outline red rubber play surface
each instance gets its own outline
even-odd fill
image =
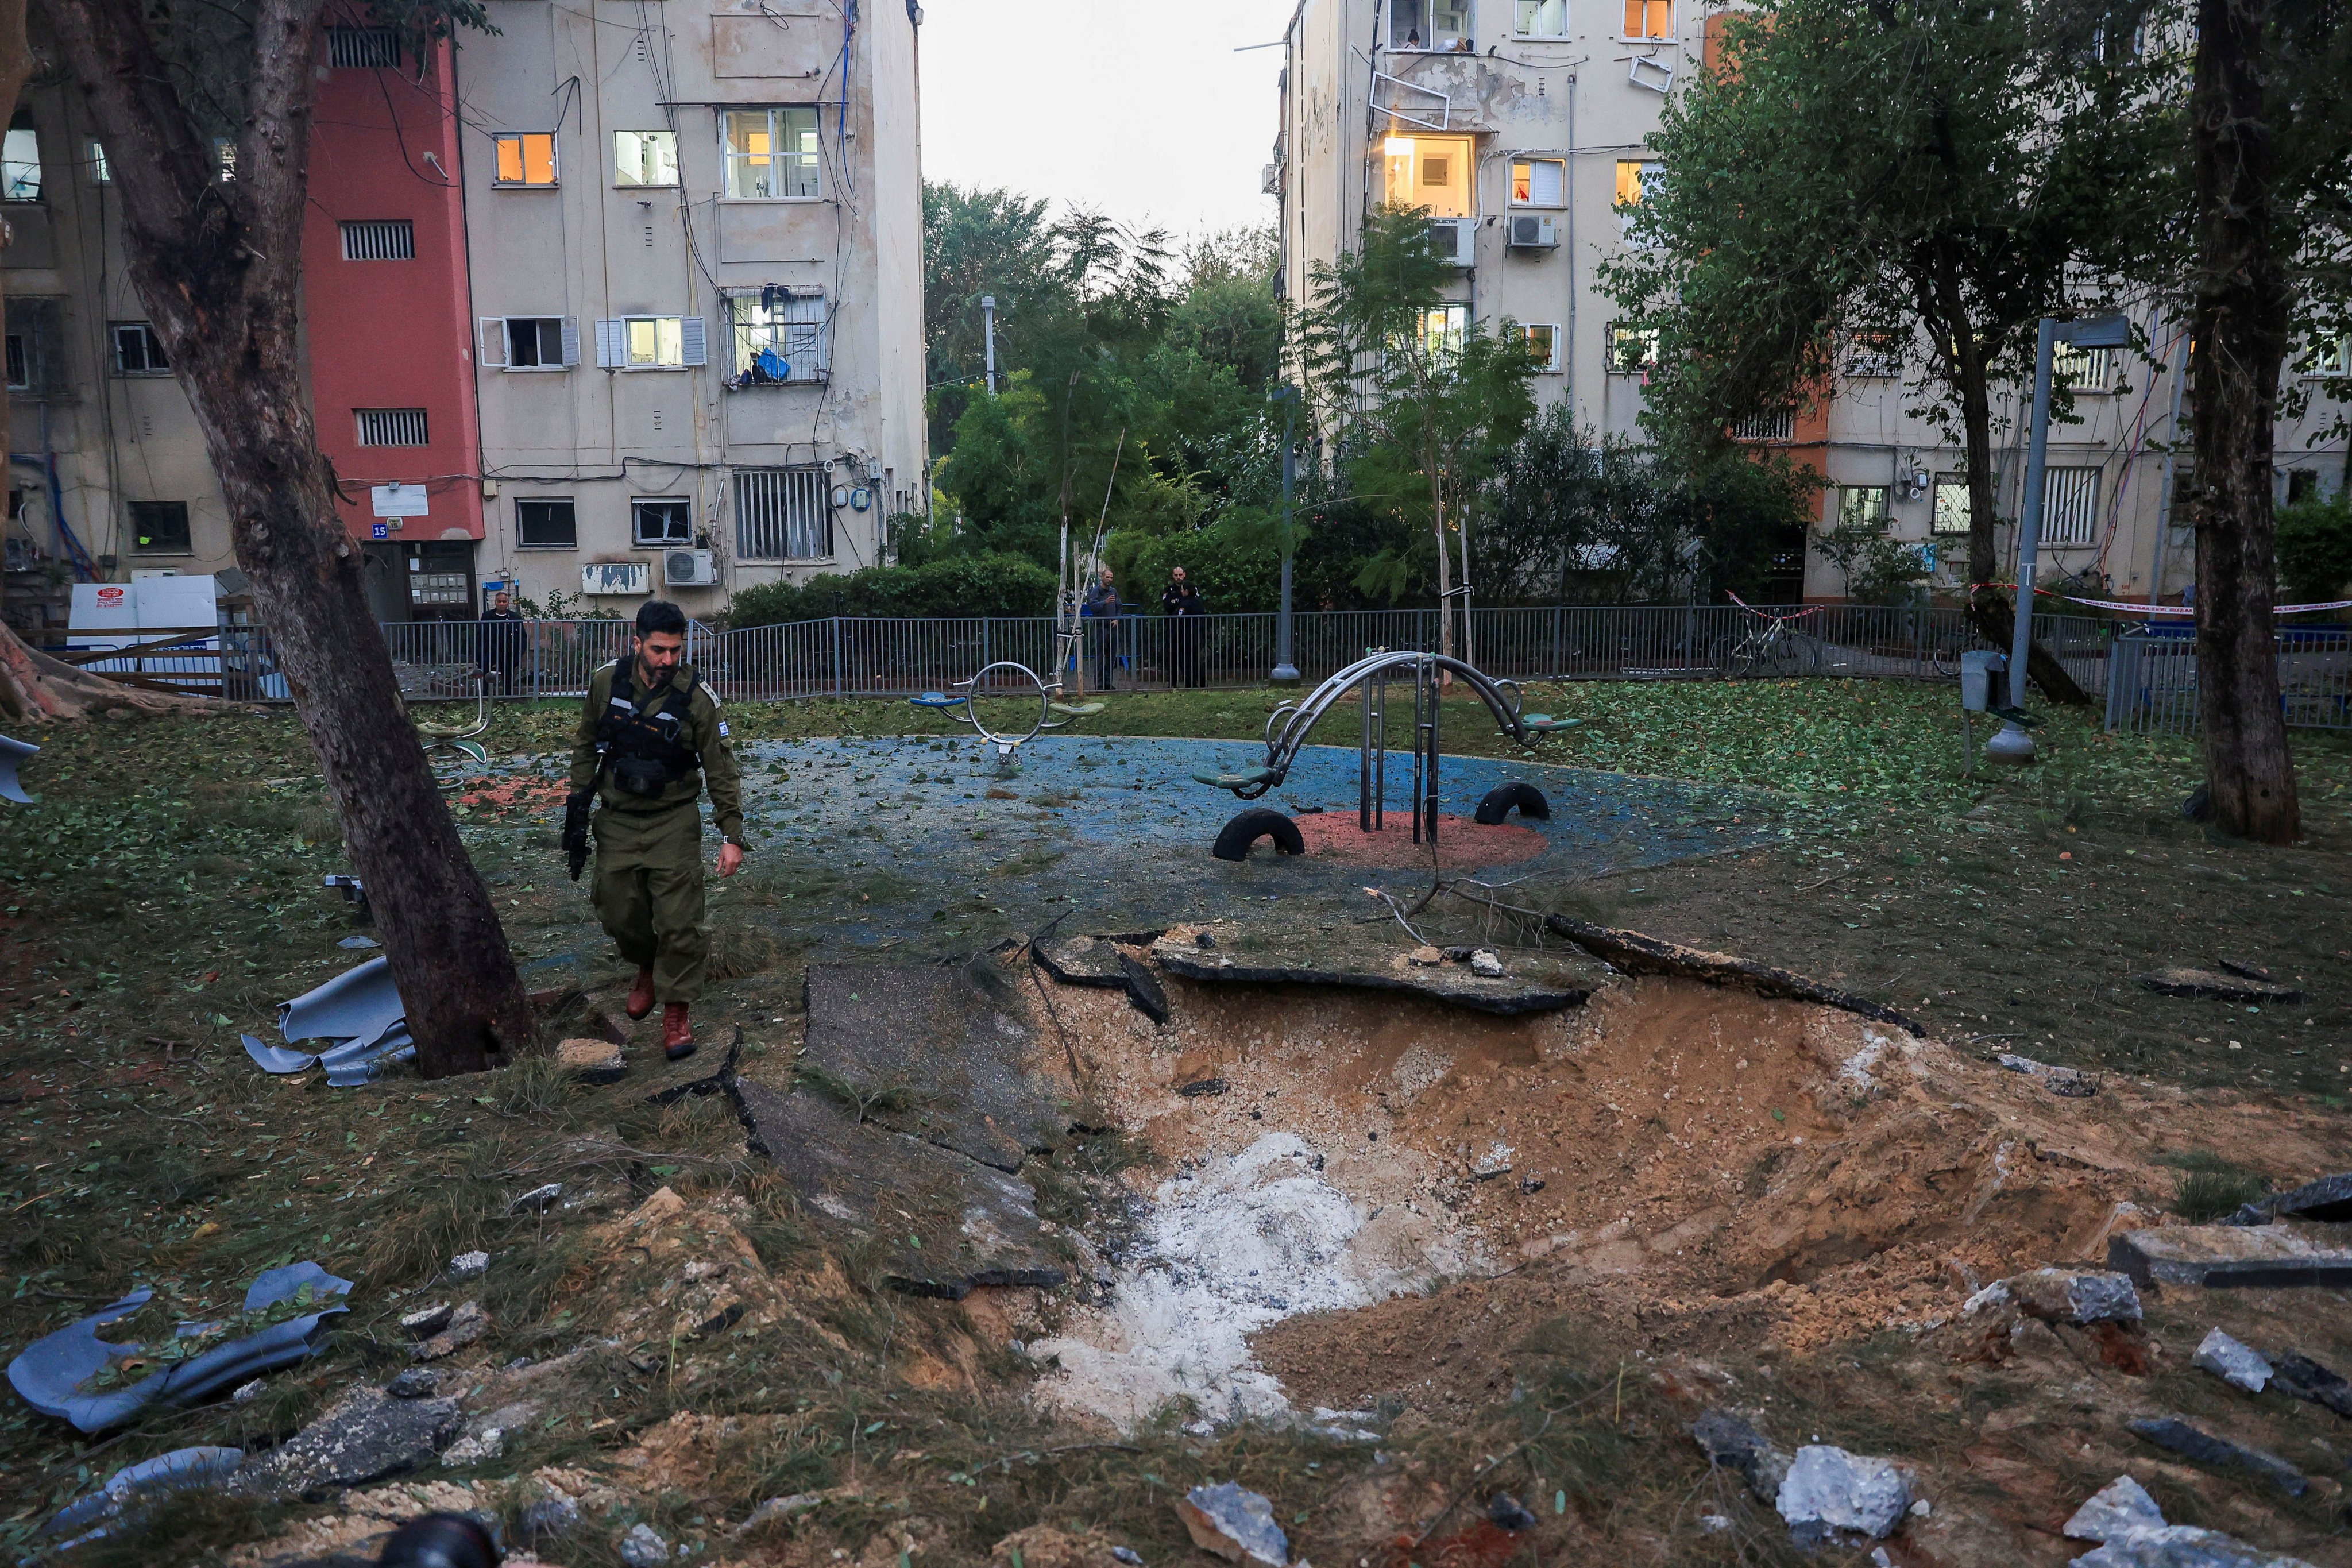
[[[1412,843],[1411,812],[1391,809],[1384,828],[1372,835],[1360,831],[1356,811],[1311,813],[1295,816],[1309,857],[1374,868],[1404,868],[1431,865],[1431,847]],[[1480,825],[1465,816],[1440,815],[1436,864],[1448,868],[1472,868],[1532,859],[1549,847],[1545,835],[1515,822],[1491,826]],[[1271,844],[1262,839],[1253,854],[1271,854]]]

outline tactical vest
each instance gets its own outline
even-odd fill
[[[609,770],[615,785],[625,794],[647,797],[661,795],[669,785],[696,773],[701,765],[699,752],[685,742],[685,728],[698,679],[692,668],[684,668],[672,688],[672,699],[660,712],[648,716],[639,710],[634,683],[634,657],[615,663],[609,703],[597,729],[597,750],[604,767]]]

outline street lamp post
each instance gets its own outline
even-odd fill
[[[1282,491],[1280,592],[1276,630],[1276,660],[1269,678],[1274,683],[1297,683],[1302,679],[1294,659],[1293,580],[1294,558],[1294,510],[1296,475],[1296,416],[1298,396],[1297,388],[1285,384],[1274,394],[1286,408],[1282,454]]]
[[[994,345],[994,319],[997,300],[992,295],[983,295],[980,302],[983,310],[985,347],[985,372],[987,391],[992,397],[996,395],[996,369]]]
[[[2067,321],[2042,317],[2039,325],[2023,503],[2021,517],[2012,644],[2009,661],[2010,709],[2022,713],[2026,700],[2033,595],[2043,514],[2048,426],[2054,348],[2061,341],[2084,349],[2125,347],[2130,337],[2128,321],[2120,314]],[[2037,751],[2031,734],[2012,718],[1986,743],[1985,754],[1997,760],[2021,763],[2033,760]]]

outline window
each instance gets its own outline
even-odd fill
[[[1566,37],[1567,10],[1566,0],[1516,0],[1516,31],[1519,36],[1541,37]]]
[[[1850,377],[1881,379],[1896,377],[1900,373],[1901,356],[1892,339],[1881,334],[1859,334],[1850,342],[1844,373]]]
[[[1611,348],[1608,368],[1612,374],[1645,374],[1655,367],[1658,359],[1659,329],[1616,324],[1611,327]]]
[[[692,509],[690,500],[685,498],[635,498],[632,503],[634,543],[640,547],[659,547],[693,544]]]
[[[812,108],[782,108],[729,111],[724,117],[727,196],[736,199],[812,199],[818,195],[819,136],[817,110]]]
[[[626,187],[675,186],[679,184],[676,132],[668,131],[619,131],[614,133],[614,185]]]
[[[2306,468],[2293,468],[2286,470],[2285,504],[2292,507],[2317,499],[2319,476],[2316,470]]]
[[[1842,528],[1883,531],[1889,520],[1889,489],[1885,486],[1842,486],[1837,487],[1836,523]]]
[[[1938,534],[1967,534],[1971,531],[1972,503],[1968,475],[1958,472],[1939,472],[1935,476],[1932,532]]]
[[[237,157],[238,152],[236,140],[225,137],[214,138],[214,151],[216,174],[220,184],[233,183],[236,177]]]
[[[1664,175],[1664,163],[1654,160],[1619,160],[1616,164],[1615,205],[1622,208],[1640,206],[1646,197],[1657,194]]]
[[[1556,324],[1518,324],[1513,329],[1524,345],[1530,360],[1538,373],[1559,373],[1562,369],[1562,333]]]
[[[551,187],[557,184],[556,140],[552,132],[520,132],[497,135],[494,139],[496,156],[494,184],[520,187]]]
[[[575,506],[572,499],[518,499],[516,504],[517,543],[520,548],[572,549],[577,547]]]
[[[336,68],[398,68],[402,62],[402,51],[397,30],[386,26],[331,26],[326,29],[330,67]]]
[[[1515,160],[1510,166],[1511,203],[1516,205],[1558,207],[1565,205],[1566,166],[1564,161],[1556,159]]]
[[[92,184],[103,184],[111,183],[110,168],[102,143],[91,139],[88,143],[89,165]]]
[[[110,327],[114,373],[119,375],[148,375],[169,374],[170,366],[164,349],[152,327],[144,322],[118,323]]]
[[[834,553],[825,469],[822,468],[740,468],[733,475],[738,559],[764,561],[824,559]]]
[[[346,221],[340,224],[343,259],[351,261],[410,260],[415,258],[414,224],[410,219]]]
[[[1433,362],[1449,363],[1460,354],[1468,328],[1469,308],[1466,303],[1445,303],[1428,308],[1419,312],[1413,330],[1413,346]]]
[[[423,447],[428,445],[426,411],[421,408],[356,409],[357,444],[362,447]]]
[[[2168,510],[2168,520],[2170,526],[2178,531],[2194,528],[2197,489],[2193,469],[2183,464],[2175,470],[2172,493]]]
[[[2061,342],[2053,347],[2053,383],[2084,394],[2105,393],[2112,390],[2115,363],[2113,351],[2105,347],[2083,348]]]
[[[1470,139],[1464,137],[1390,134],[1384,141],[1387,205],[1402,208],[1425,208],[1435,217],[1475,216],[1475,205],[1472,177],[1475,168]]]
[[[2045,470],[2041,542],[2049,545],[2080,545],[2092,543],[2096,517],[2100,473],[2097,467],[2052,467]]]
[[[518,318],[485,318],[480,324],[483,364],[520,371],[561,370],[579,363],[579,340],[576,319],[568,317]]]
[[[645,316],[600,320],[596,322],[598,366],[608,369],[651,370],[700,366],[706,363],[706,324],[701,317]]]
[[[2332,342],[2322,342],[2315,352],[2305,374],[2320,377],[2352,376],[2352,333],[2337,336]]]
[[[59,299],[23,294],[5,300],[6,369],[8,390],[31,398],[44,397],[58,386],[62,364],[57,349],[61,342]]]
[[[0,141],[0,199],[14,202],[34,202],[42,198],[42,170],[37,133],[28,110],[18,110]]]
[[[1734,422],[1728,429],[1731,439],[1746,442],[1789,441],[1793,437],[1793,409],[1779,409],[1752,414]]]
[[[732,374],[739,384],[750,385],[824,382],[829,373],[829,309],[824,293],[770,287],[754,293],[737,295],[730,300],[733,344]]]
[[[1671,39],[1675,37],[1671,0],[1625,0],[1624,19],[1624,37],[1635,39]]]
[[[1462,51],[1471,50],[1472,0],[1392,0],[1390,46],[1396,49]]]
[[[189,554],[193,551],[187,502],[175,501],[133,501],[127,504],[134,552],[153,554]]]

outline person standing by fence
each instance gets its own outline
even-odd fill
[[[1117,664],[1117,641],[1121,605],[1111,568],[1103,566],[1097,582],[1087,588],[1082,607],[1082,615],[1094,622],[1095,686],[1097,690],[1114,690]]]
[[[520,655],[524,618],[512,605],[509,594],[502,590],[493,594],[491,605],[480,617],[478,633],[478,658],[486,686],[492,686],[499,695],[513,695],[515,669]]]
[[[1198,689],[1205,684],[1200,620],[1206,611],[1201,592],[1188,581],[1184,567],[1173,567],[1171,581],[1161,595],[1162,611],[1174,620],[1170,632],[1171,685]]]

